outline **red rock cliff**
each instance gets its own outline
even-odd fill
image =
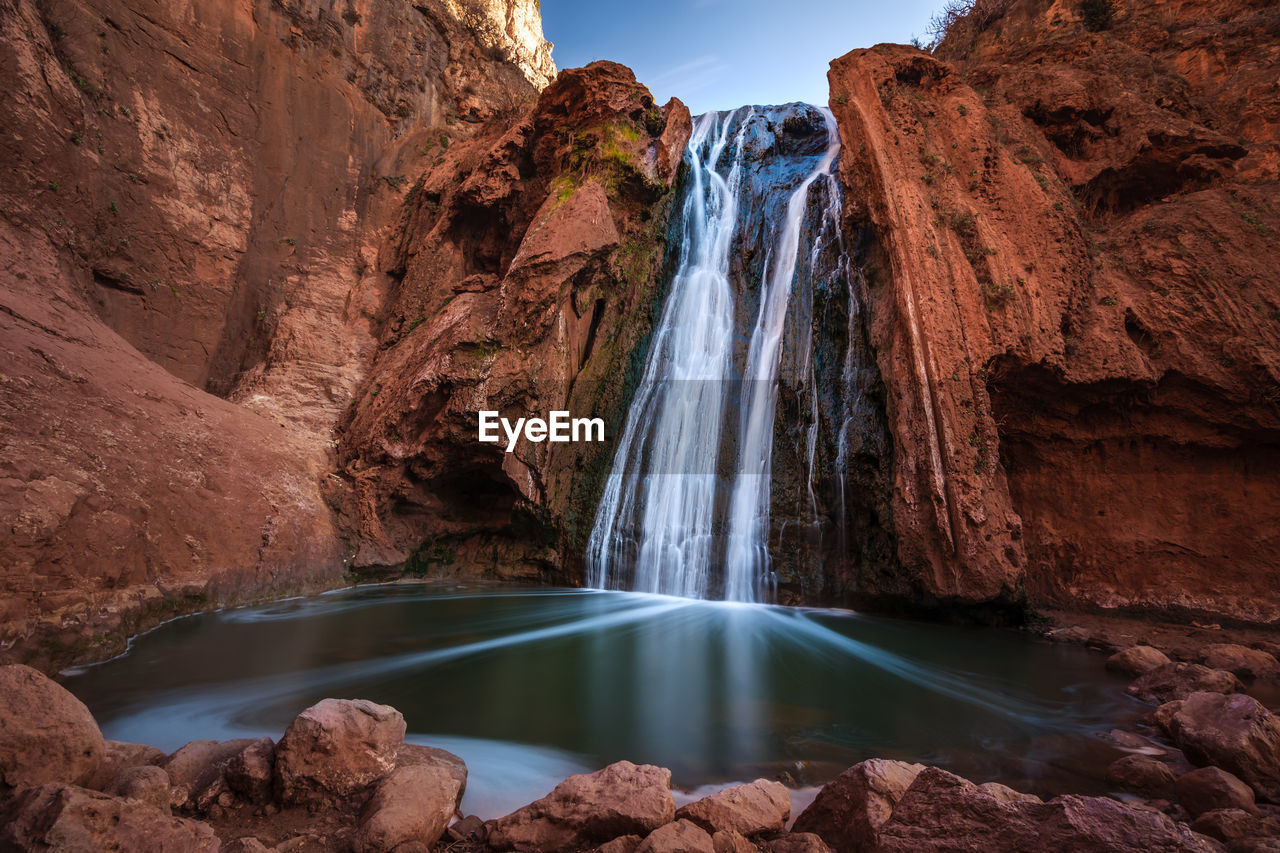
[[[1111,27],[1091,32],[1070,4],[1020,0],[984,30],[951,37],[933,54],[888,45],[850,53],[831,64],[832,103],[845,145],[841,166],[849,229],[872,228],[876,241],[868,273],[867,309],[872,342],[889,393],[888,414],[895,447],[893,506],[900,570],[869,579],[864,593],[951,602],[1030,599],[1033,604],[1156,609],[1271,622],[1280,617],[1280,270],[1280,8],[1269,2],[1118,2]]]
[[[377,253],[399,218],[410,180],[451,140],[468,138],[488,120],[511,121],[554,73],[533,0],[401,0],[158,2],[147,0],[0,1],[0,145],[6,172],[0,180],[0,528],[0,650],[36,661],[103,654],[102,642],[169,613],[220,601],[334,582],[343,572],[343,547],[318,486],[332,463],[332,431],[376,352],[377,330],[370,325],[393,279],[381,272]]]

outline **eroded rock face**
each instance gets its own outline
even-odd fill
[[[659,293],[674,172],[671,158],[688,137],[688,111],[677,100],[660,109],[630,71],[616,63],[599,62],[561,73],[530,111],[507,129],[492,126],[470,143],[451,146],[414,186],[390,270],[400,280],[379,320],[379,354],[369,378],[342,425],[339,479],[330,483],[332,501],[360,543],[355,568],[372,571],[410,561],[411,569],[447,575],[485,572],[503,578],[577,581],[576,555],[583,549],[611,456],[611,443],[520,443],[508,454],[505,443],[478,442],[478,411],[491,410],[513,419],[559,411],[604,419],[610,438],[622,429],[631,380]]]
[[[126,635],[177,613],[246,597],[297,592],[340,581],[344,554],[318,482],[329,470],[333,427],[362,380],[376,346],[372,320],[393,282],[376,259],[398,220],[412,179],[452,141],[471,137],[484,121],[511,122],[555,73],[534,0],[352,0],[343,4],[151,2],[139,0],[19,0],[0,14],[0,70],[8,84],[0,104],[3,161],[0,236],[0,336],[6,342],[0,400],[0,442],[6,449],[0,486],[0,644],[9,656],[52,666],[121,649]]]
[[[796,820],[792,828],[793,832],[809,832],[817,834],[837,853],[851,853],[874,846],[877,830],[892,814],[894,807],[922,770],[924,765],[880,759],[870,759],[851,767],[823,788],[813,802]]]
[[[895,464],[892,516],[900,567],[872,578],[864,593],[957,603],[1019,601],[1021,589],[1033,603],[1204,611],[1266,622],[1280,618],[1277,531],[1268,514],[1280,501],[1280,446],[1280,327],[1274,321],[1280,201],[1275,30],[1280,10],[1268,4],[1174,2],[1154,17],[1142,3],[1118,0],[1115,26],[1105,33],[1089,33],[1070,4],[1031,0],[1014,4],[967,44],[946,44],[933,55],[890,45],[852,52],[834,62],[828,79],[844,148],[840,164],[848,233],[870,229],[866,322],[885,385]]]
[[[486,843],[495,850],[535,851],[549,853],[597,845],[625,835],[648,836],[650,832],[672,821],[675,813],[674,800],[670,791],[670,771],[663,768],[620,761],[594,773],[571,776],[545,797],[490,824]]]
[[[65,689],[34,669],[21,665],[0,666],[0,782],[10,788],[33,786],[51,782],[82,783],[91,781],[99,769],[106,749],[100,730],[86,706]]]
[[[154,805],[140,800],[119,798],[73,786],[51,783],[21,791],[0,812],[0,847],[22,850],[147,850],[201,853],[215,853],[220,846],[212,828],[200,822],[166,815]]]
[[[403,716],[396,709],[364,700],[326,699],[302,712],[288,727],[275,749],[275,791],[282,802],[301,805],[340,802],[366,789],[395,768],[398,750],[403,742],[406,726]]]

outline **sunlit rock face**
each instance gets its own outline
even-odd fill
[[[1110,30],[1092,33],[1063,3],[1020,1],[971,41],[947,41],[932,55],[897,45],[855,51],[835,61],[828,79],[846,156],[840,163],[849,229],[868,227],[873,234],[868,329],[885,385],[894,452],[892,508],[900,569],[872,579],[868,594],[956,604],[991,601],[1205,613],[1266,622],[1280,620],[1280,535],[1273,518],[1280,501],[1280,291],[1277,280],[1280,185],[1276,184],[1277,8],[1272,4],[1180,1],[1153,16],[1146,4],[1120,1]]]
[[[555,78],[556,68],[551,55],[552,45],[543,38],[539,0],[442,0],[458,18],[475,31],[486,46],[501,50],[509,61],[515,64],[537,89],[542,90]]]

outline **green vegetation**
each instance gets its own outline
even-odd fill
[[[59,191],[60,187],[60,183],[56,181],[52,181],[48,183],[48,187],[51,191],[55,192]]]
[[[1118,305],[1118,300],[1113,296],[1107,296],[1100,300],[1100,304],[1110,307],[1114,307]]]
[[[841,93],[831,97],[831,104],[841,106],[846,105],[849,101],[850,96],[846,93]]]
[[[1243,220],[1253,228],[1259,234],[1265,236],[1269,234],[1271,230],[1269,226],[1262,222],[1250,213],[1242,213]]]
[[[968,112],[968,108],[965,104],[961,104],[957,106],[957,111],[960,116],[966,116]]]

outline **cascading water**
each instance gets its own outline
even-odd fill
[[[838,234],[839,198],[833,170],[840,144],[831,112],[793,105],[705,114],[697,119],[685,157],[689,166],[678,240],[678,267],[651,342],[644,373],[636,391],[601,500],[587,551],[589,584],[596,587],[740,601],[762,601],[771,587],[769,541],[773,455],[780,365],[787,345],[787,313],[797,283],[817,277],[818,242],[826,231]],[[812,503],[813,446],[817,429],[816,392],[810,364],[808,393],[815,401],[809,441],[809,496]],[[807,327],[789,345],[811,347]],[[807,237],[812,251],[800,251]],[[805,289],[811,311],[812,287]]]

